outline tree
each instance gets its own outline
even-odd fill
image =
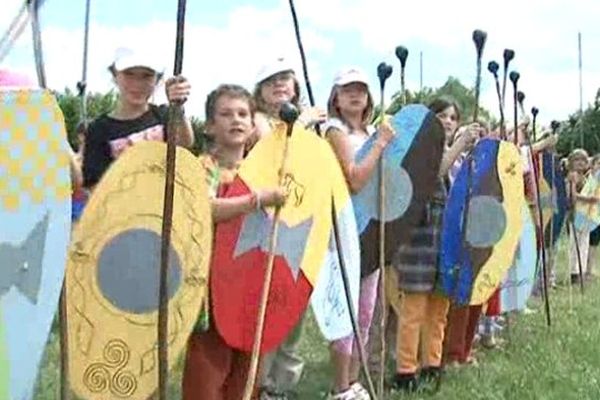
[[[67,87],[63,93],[54,93],[56,97],[63,114],[69,142],[73,148],[78,148],[77,127],[82,120],[81,111],[81,101],[80,97],[69,89]],[[88,119],[90,121],[105,113],[110,112],[116,105],[117,95],[112,91],[105,94],[97,93],[88,94],[86,103],[87,107]]]
[[[558,153],[566,157],[574,148],[583,148],[591,155],[600,153],[600,89],[597,94],[593,105],[589,106],[583,113],[577,112],[569,116],[568,120],[562,121],[559,133],[559,140],[557,146]]]
[[[416,92],[407,91],[407,104],[418,103],[427,105],[436,98],[441,97],[449,98],[457,102],[461,112],[463,122],[469,121],[473,113],[475,106],[475,95],[474,90],[466,87],[457,78],[450,76],[443,86],[436,89],[427,87],[420,91]],[[401,108],[402,96],[401,92],[396,92],[392,98],[392,102],[388,108],[387,113],[394,114]],[[489,111],[480,107],[479,112],[480,118],[489,122],[493,122]]]
[[[208,147],[210,143],[209,137],[205,133],[205,122],[196,117],[191,117],[191,120],[190,120],[194,134],[194,143],[191,149],[192,153],[196,155],[206,152]]]

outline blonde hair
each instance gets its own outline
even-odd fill
[[[345,123],[347,122],[344,119],[337,103],[339,85],[334,85],[331,90],[327,105],[327,112],[329,118],[336,118]],[[365,130],[372,118],[374,109],[374,102],[371,94],[367,86],[365,84],[368,98],[367,101],[367,105],[363,113],[361,123]]]
[[[585,149],[577,148],[579,149],[575,149],[569,154],[567,162],[568,162],[568,168],[570,171],[573,167],[573,163],[578,159],[584,159],[588,164],[589,162],[589,156]]]

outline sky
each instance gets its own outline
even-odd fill
[[[555,119],[564,119],[579,108],[578,31],[582,34],[584,107],[593,101],[600,84],[600,25],[595,21],[600,13],[600,0],[515,0],[489,1],[456,0],[452,1],[430,0],[407,2],[392,0],[295,0],[310,78],[318,105],[325,107],[335,72],[345,66],[358,66],[369,74],[374,98],[380,98],[375,67],[384,60],[394,66],[394,73],[386,88],[386,98],[400,89],[399,63],[394,54],[395,46],[402,45],[408,48],[407,87],[412,90],[419,90],[419,54],[423,54],[423,85],[431,87],[439,87],[451,76],[458,77],[465,85],[474,86],[477,55],[471,37],[473,29],[482,29],[488,33],[483,59],[482,105],[497,116],[498,104],[493,78],[485,68],[489,60],[497,60],[501,65],[503,48],[512,48],[517,54],[510,67],[520,72],[519,88],[526,93],[525,106],[528,111],[533,105],[540,109],[539,119],[543,124]],[[187,114],[203,117],[204,99],[219,83],[239,83],[252,90],[258,69],[267,61],[282,55],[292,59],[297,66],[298,76],[302,74],[288,0],[189,0],[187,10],[183,74],[191,81],[193,92],[186,107]],[[159,54],[168,71],[173,70],[177,0],[92,0],[89,49],[88,88],[92,91],[107,91],[114,87],[107,69],[118,47],[136,47]],[[42,37],[48,85],[51,89],[75,88],[82,75],[84,14],[85,0],[45,0],[41,13]],[[16,69],[35,76],[31,31],[27,28],[0,67]],[[0,32],[4,33],[24,0],[2,0]],[[165,102],[164,88],[159,87],[154,102]]]

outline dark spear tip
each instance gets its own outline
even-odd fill
[[[520,91],[519,92],[518,90],[517,95],[518,102],[522,104],[525,98],[525,96],[524,92]]]
[[[487,37],[487,33],[481,30],[474,30],[472,36],[472,38],[475,44],[477,51],[478,56],[481,56]]]
[[[499,70],[499,64],[495,61],[490,61],[488,64],[488,71],[492,73],[493,75],[497,76],[497,74]]]
[[[559,129],[560,125],[560,123],[558,121],[554,120],[551,123],[551,129],[555,132]]]
[[[534,118],[537,117],[538,113],[539,113],[539,109],[536,107],[532,107],[531,112]]]
[[[383,62],[378,65],[377,70],[377,74],[382,88],[385,82],[392,74],[393,69],[392,66],[384,62]]]
[[[279,114],[280,119],[288,124],[293,124],[297,120],[299,116],[299,112],[297,107],[290,102],[286,102],[281,106]]]
[[[407,59],[409,53],[407,48],[403,46],[397,46],[395,50],[395,54],[397,58],[398,58],[400,62],[402,67],[405,67]]]
[[[505,64],[506,65],[515,57],[515,53],[514,50],[510,49],[505,49],[503,53],[503,56]]]
[[[509,75],[509,78],[512,83],[516,85],[516,84],[520,78],[520,74],[516,71],[511,71]]]

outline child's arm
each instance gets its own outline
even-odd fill
[[[178,77],[173,77],[167,80],[165,84],[167,95],[169,102],[185,102],[190,94],[191,86],[185,77],[177,76]],[[194,142],[194,132],[190,121],[188,118],[184,118],[183,128],[177,131],[176,144],[180,146],[188,148],[192,146]]]
[[[82,186],[83,182],[82,170],[80,164],[77,159],[76,155],[70,146],[68,146],[69,152],[70,175],[71,177],[71,185],[73,192],[77,189]]]
[[[250,213],[257,209],[262,207],[281,206],[285,203],[286,196],[282,189],[276,189],[272,190],[264,190],[246,195],[229,198],[213,198],[211,202],[213,221],[216,223],[224,222],[240,216],[246,214]]]
[[[600,200],[598,197],[594,196],[588,196],[577,193],[576,193],[574,197],[575,197],[575,200],[580,202],[588,204],[592,204],[600,202]]]
[[[552,134],[532,144],[532,151],[534,155],[539,153],[549,148],[551,148],[555,146],[558,140],[558,136],[556,135],[552,135]]]
[[[456,139],[449,149],[444,152],[440,166],[439,177],[445,177],[457,158],[471,145],[472,145],[479,136],[479,124],[475,123],[460,129],[456,134]]]
[[[374,145],[364,159],[359,163],[354,163],[354,155],[348,135],[337,128],[333,127],[329,128],[326,133],[329,142],[337,156],[350,189],[351,193],[357,193],[365,186],[384,150],[395,134],[392,128],[387,123],[383,123],[380,127],[380,133]]]

